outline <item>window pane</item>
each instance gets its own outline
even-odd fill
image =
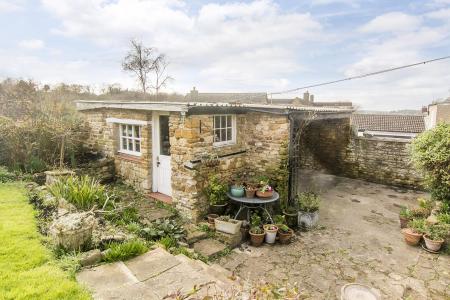
[[[135,141],[135,150],[136,152],[140,152],[141,151],[140,146],[140,141]]]
[[[226,141],[226,129],[221,129],[221,134],[220,141]]]
[[[231,117],[232,116],[227,116],[227,127],[231,127],[232,126]]]
[[[215,129],[220,128],[220,116],[215,116],[214,119],[214,127]]]
[[[132,133],[133,127],[132,125],[128,125],[128,136],[131,137],[132,137]]]
[[[126,138],[122,138],[122,143],[121,147],[122,145],[122,150],[127,150],[127,139]]]
[[[128,149],[129,151],[133,151],[133,142],[130,138],[128,141]]]
[[[219,127],[224,128],[226,127],[226,116],[221,116],[221,126]]]
[[[170,155],[170,147],[169,126],[169,116],[160,116],[159,120],[160,134],[160,154],[162,155],[166,155],[166,156]]]
[[[126,136],[126,127],[128,126],[125,125],[121,125],[121,136]]]
[[[225,140],[230,141],[232,140],[232,130],[233,129],[229,128],[227,130],[227,139]]]
[[[139,138],[140,138],[140,126],[134,126],[134,137]]]
[[[215,130],[214,138],[214,142],[220,142],[220,130],[218,129]]]

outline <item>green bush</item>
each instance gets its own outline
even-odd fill
[[[170,236],[167,236],[162,238],[157,242],[160,244],[167,250],[177,247],[178,243],[176,239],[175,238]]]
[[[426,223],[425,219],[414,219],[409,222],[408,223],[408,227],[412,229],[415,232],[421,234],[425,233],[426,229]]]
[[[146,239],[152,241],[158,240],[165,237],[171,237],[177,240],[181,239],[184,235],[184,228],[175,221],[168,219],[162,220],[157,220],[148,226],[141,229],[140,235]]]
[[[4,167],[0,166],[0,183],[11,182],[9,181],[14,181],[16,178],[15,174],[14,174],[10,172]]]
[[[438,124],[436,127],[421,134],[412,142],[412,159],[415,165],[424,173],[426,182],[431,192],[433,199],[450,203],[450,124]]]
[[[435,225],[426,226],[425,229],[425,233],[428,238],[432,240],[442,240],[446,238],[450,233],[450,225],[448,224],[433,224]]]
[[[77,177],[75,176],[71,176],[66,179],[60,180],[49,186],[49,192],[58,199],[63,198],[80,209],[91,209],[96,204],[102,207],[108,199],[108,196],[103,185],[102,185],[95,179],[88,176]]]
[[[320,202],[320,200],[319,195],[313,192],[303,192],[298,194],[296,198],[298,205],[300,211],[307,212],[314,212],[318,210],[319,210]]]
[[[107,262],[123,261],[128,259],[139,255],[145,253],[148,249],[147,245],[143,241],[137,240],[131,240],[124,243],[111,243],[108,247],[109,251],[106,251],[106,254],[103,260]]]
[[[221,183],[219,177],[216,175],[211,177],[210,176],[209,181],[207,186],[205,189],[205,193],[211,205],[220,205],[225,204],[228,200],[227,194],[228,188],[226,184]]]

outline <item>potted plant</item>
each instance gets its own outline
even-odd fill
[[[449,235],[450,231],[450,225],[448,224],[432,224],[434,225],[426,226],[425,231],[425,233],[423,237],[427,248],[428,249],[432,251],[438,252],[440,249],[445,240],[445,238]]]
[[[425,231],[425,219],[413,219],[412,221],[408,222],[407,228],[402,229],[401,231],[404,236],[404,239],[407,244],[412,246],[416,246],[420,241]]]
[[[298,209],[295,207],[293,206],[289,206],[284,209],[283,210],[283,214],[285,218],[286,222],[287,225],[291,228],[297,228],[298,226]]]
[[[286,224],[286,220],[284,215],[275,215],[273,219],[274,220],[274,224],[278,227],[282,226],[280,225],[284,225]]]
[[[253,213],[251,217],[251,227],[250,232],[249,230],[251,244],[256,247],[260,246],[263,242],[264,241],[265,233],[263,229],[261,227],[261,217],[255,213]]]
[[[209,224],[213,224],[215,223],[215,219],[219,217],[219,215],[217,214],[208,214],[207,216],[208,222]]]
[[[320,199],[318,195],[314,192],[303,192],[298,194],[296,198],[299,209],[298,216],[298,225],[308,229],[314,227],[317,223],[319,219],[319,213]]]
[[[287,225],[283,224],[278,227],[278,232],[279,240],[281,244],[285,244],[289,243],[293,234],[294,233],[292,229],[290,229]]]
[[[235,234],[239,232],[242,224],[242,221],[232,219],[228,216],[220,216],[214,220],[216,230],[219,231],[231,234]]]
[[[256,192],[256,196],[260,198],[269,198],[273,196],[273,192],[274,192],[273,188],[269,185],[269,181],[267,180],[261,180],[259,184],[259,187]]]
[[[212,213],[220,215],[224,213],[226,205],[228,200],[227,193],[227,186],[221,183],[218,176],[212,176],[209,180],[207,187],[205,189],[205,193],[207,196],[209,201],[211,214]]]
[[[278,230],[278,227],[272,224],[267,224],[263,226],[265,233],[265,242],[269,244],[274,244],[275,242]]]
[[[403,207],[400,211],[399,215],[400,225],[401,228],[406,228],[408,223],[408,222],[412,220],[412,214],[410,209],[406,207]]]
[[[246,198],[254,198],[256,193],[257,189],[253,184],[250,183],[245,186],[245,192]]]

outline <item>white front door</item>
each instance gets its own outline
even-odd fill
[[[171,196],[172,192],[171,185],[171,164],[170,149],[169,126],[169,116],[161,114],[155,114],[153,119],[153,123],[155,127],[155,133],[153,142],[155,143],[155,147],[153,148],[155,152],[154,158],[155,162],[154,165],[156,168],[155,172],[156,174],[156,189],[154,187],[154,191]]]

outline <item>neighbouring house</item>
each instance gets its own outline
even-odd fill
[[[351,123],[357,132],[357,136],[378,137],[406,139],[412,139],[425,130],[425,124],[424,117],[420,115],[405,115],[383,114],[362,114],[354,113],[351,118]]]
[[[219,174],[223,180],[229,180],[236,172],[247,171],[264,172],[270,168],[279,167],[287,153],[291,153],[295,150],[291,142],[299,123],[313,113],[316,121],[338,119],[349,125],[352,111],[351,103],[345,102],[343,106],[337,104],[295,103],[282,104],[269,101],[266,93],[200,93],[194,89],[185,97],[185,102],[140,102],[118,101],[77,101],[77,109],[83,114],[90,126],[90,133],[86,140],[86,144],[101,151],[106,155],[115,159],[116,174],[133,186],[156,197],[161,194],[171,198],[172,202],[185,217],[196,220],[206,214],[208,204],[203,191],[208,177],[212,174]],[[203,162],[213,158],[217,160],[217,166],[209,166]]]
[[[434,102],[426,107],[423,108],[423,113],[424,111],[426,129],[430,129],[435,127],[439,123],[450,123],[450,97],[445,100],[439,101]]]

